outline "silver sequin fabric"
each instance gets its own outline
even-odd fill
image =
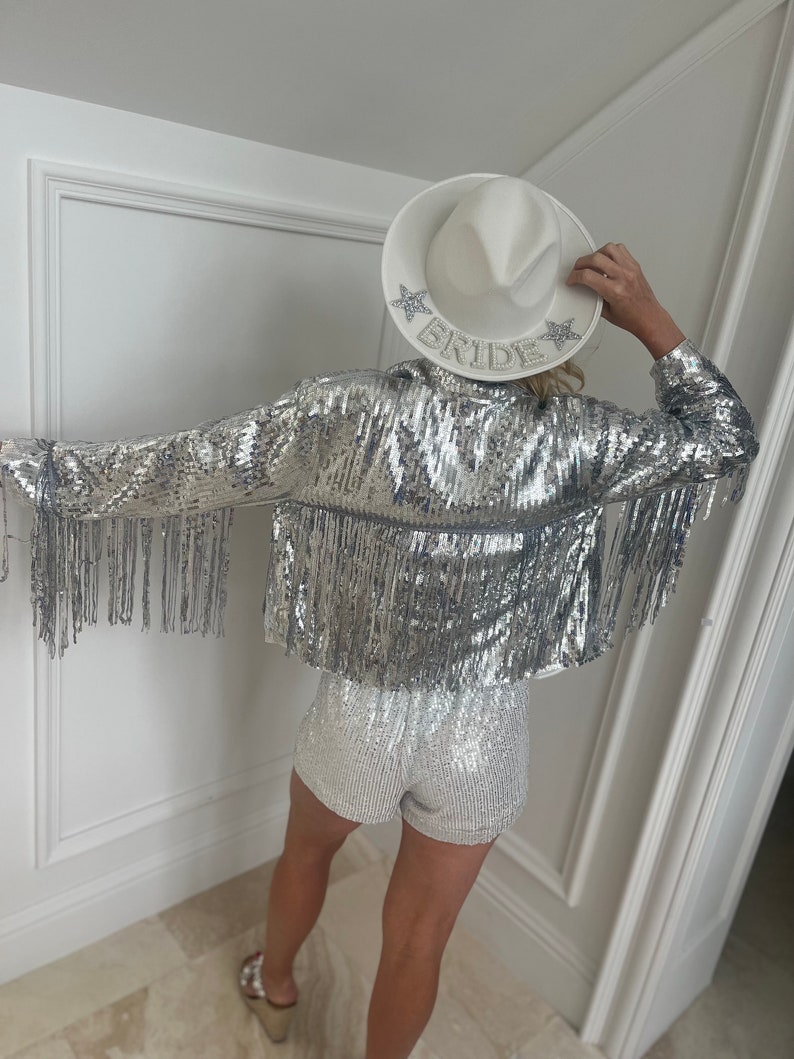
[[[222,626],[229,522],[221,512],[242,504],[276,503],[264,616],[266,637],[310,665],[377,688],[446,689],[514,683],[531,674],[584,664],[611,646],[623,591],[631,591],[630,626],[652,620],[674,587],[703,484],[734,473],[734,499],[741,494],[744,470],[758,451],[752,418],[724,375],[688,341],[652,365],[659,408],[640,414],[582,395],[560,395],[543,404],[517,385],[471,381],[420,358],[388,371],[352,371],[306,380],[272,404],[176,434],[103,443],[5,442],[0,459],[11,492],[34,507],[32,598],[41,634],[54,653],[96,616],[98,564],[104,547],[110,574],[109,620],[130,621],[135,597],[136,556],[148,626],[151,543],[159,518],[167,550],[162,577],[162,627],[217,632]],[[606,542],[605,504],[626,501],[612,546]]]
[[[410,825],[435,840],[460,844],[476,844],[490,841],[513,824],[526,804],[529,758],[527,683],[451,690],[378,689],[323,672],[316,699],[300,723],[293,766],[303,781],[324,804],[344,818],[364,823],[384,822],[399,812]]]

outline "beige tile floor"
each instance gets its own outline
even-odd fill
[[[379,951],[380,913],[391,862],[364,837],[353,835],[334,860],[327,899],[319,922],[299,956],[296,972],[302,999],[286,1044],[272,1045],[237,994],[236,975],[241,958],[261,942],[268,887],[275,863],[265,864],[65,958],[0,987],[0,1059],[356,1059],[363,1056],[367,1004]],[[412,1058],[419,1059],[602,1059],[599,1051],[581,1045],[572,1029],[459,924],[445,954],[439,998],[430,1023]]]
[[[236,972],[241,958],[261,942],[267,892],[274,864],[270,862],[0,988],[0,1059],[356,1059],[363,1056],[366,1008],[379,950],[380,912],[390,861],[357,832],[335,858],[327,900],[318,924],[300,954],[297,970],[302,1001],[286,1044],[271,1045],[236,993]],[[794,785],[790,782],[773,815],[713,984],[646,1055],[645,1059],[792,1059],[794,1049]],[[438,1003],[413,1059],[603,1059],[599,1050],[582,1044],[573,1030],[540,998],[514,976],[459,923],[445,954]]]

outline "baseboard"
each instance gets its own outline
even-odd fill
[[[204,833],[137,863],[131,864],[0,919],[0,984],[47,964],[254,867],[278,855],[281,851],[288,810],[288,803],[280,802],[267,809]]]

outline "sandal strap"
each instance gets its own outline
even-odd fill
[[[262,968],[264,952],[256,952],[247,958],[242,965],[240,975],[240,984],[242,988],[248,987],[252,987],[258,999],[265,999],[266,995],[262,981]]]

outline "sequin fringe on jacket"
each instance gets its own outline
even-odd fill
[[[162,533],[161,628],[221,632],[233,506],[276,503],[264,614],[266,637],[310,665],[379,687],[446,687],[513,682],[527,675],[588,662],[611,645],[624,588],[633,593],[628,628],[653,620],[675,584],[692,520],[708,483],[732,474],[733,500],[740,497],[747,465],[758,451],[752,418],[724,376],[687,340],[651,367],[659,409],[640,415],[583,395],[554,396],[545,406],[515,384],[469,381],[421,358],[383,372],[359,370],[308,379],[273,403],[184,432],[104,443],[4,442],[0,462],[11,493],[35,507],[31,577],[34,620],[52,655],[98,616],[98,568],[104,550],[109,586],[109,620],[130,622],[139,578],[143,626],[149,627],[153,535]],[[605,504],[626,500],[608,554],[605,539]]]

